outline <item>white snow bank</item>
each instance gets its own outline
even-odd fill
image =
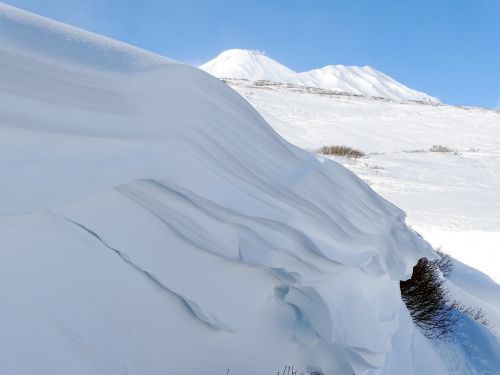
[[[219,78],[234,79],[241,79],[253,81],[260,80],[288,83],[365,96],[379,97],[396,100],[411,100],[438,103],[437,99],[426,94],[411,89],[380,72],[368,66],[363,67],[338,65],[330,65],[319,69],[298,73],[258,51],[239,49],[232,49],[223,52],[199,68]]]
[[[25,54],[24,58],[48,60],[53,63],[59,63],[65,66],[76,64],[81,69],[96,68],[102,71],[107,70],[115,72],[120,71],[143,70],[174,62],[164,57],[118,41],[86,31],[75,28],[60,22],[25,12],[2,3],[1,8],[1,28],[0,41],[2,49],[2,54],[10,52],[17,56]]]
[[[401,346],[408,354],[415,336],[406,334],[412,327],[399,295],[399,278],[406,278],[418,258],[432,255],[430,246],[404,225],[404,213],[374,193],[367,185],[340,165],[297,149],[279,137],[248,103],[227,86],[203,72],[115,42],[0,4],[0,215],[2,307],[0,314],[0,373],[102,374],[129,373],[142,374],[205,373],[272,374],[286,362],[302,369],[320,368],[327,373],[388,374],[397,363]],[[431,354],[423,366],[432,374],[442,365]]]

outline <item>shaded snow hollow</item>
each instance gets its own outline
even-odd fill
[[[201,69],[219,78],[234,79],[243,79],[252,81],[265,80],[330,90],[363,96],[378,97],[396,100],[408,100],[439,103],[437,99],[426,94],[409,88],[390,77],[368,66],[361,67],[357,66],[331,65],[305,72],[297,73],[259,51],[239,49],[232,49],[223,52],[212,60],[200,66]]]
[[[413,326],[399,296],[399,279],[407,278],[418,257],[432,256],[431,247],[405,225],[403,212],[377,195],[360,179],[340,165],[298,149],[282,139],[244,99],[220,81],[195,68],[174,63],[159,56],[0,4],[0,225],[1,251],[0,372],[20,374],[44,373],[57,374],[220,374],[273,374],[286,363],[302,370],[321,369],[326,374],[363,374],[438,373],[445,371],[434,349]]]

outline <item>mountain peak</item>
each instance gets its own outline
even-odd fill
[[[252,81],[261,80],[290,83],[298,85],[307,86],[365,96],[385,98],[395,100],[413,100],[429,102],[439,102],[438,100],[424,93],[409,88],[383,73],[367,65],[363,66],[330,65],[304,72],[298,73],[269,57],[264,52],[257,50],[231,49],[223,52],[212,60],[200,66],[201,69],[219,78],[244,79]]]
[[[219,54],[218,56],[230,58],[232,57],[244,55],[253,56],[259,55],[265,56],[266,54],[265,52],[260,50],[242,49],[228,49]]]
[[[200,66],[201,69],[217,77],[222,78],[244,79],[253,80],[267,80],[279,82],[289,82],[290,79],[295,83],[299,83],[293,78],[297,73],[269,57],[263,52],[258,50],[230,49],[221,53],[214,59]]]

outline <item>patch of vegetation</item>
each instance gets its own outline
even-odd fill
[[[412,277],[408,280],[400,282],[401,296],[406,305],[415,324],[422,329],[424,334],[429,338],[436,339],[449,339],[455,328],[458,321],[465,315],[483,325],[489,327],[484,310],[465,305],[461,302],[451,300],[446,285],[446,278],[452,273],[454,266],[451,257],[437,248],[439,259],[431,261],[425,258],[420,259],[413,269]]]
[[[402,298],[406,305],[415,324],[423,330],[423,332],[427,337],[435,339],[447,339],[451,334],[458,318],[452,305],[449,298],[448,292],[444,284],[445,282],[439,270],[438,261],[430,261],[425,258],[421,258],[413,269],[412,277],[408,280],[404,281],[400,281],[400,286]]]
[[[436,261],[439,269],[444,277],[446,278],[450,275],[453,270],[454,266],[451,257],[447,254],[446,254],[442,251],[441,247],[438,247],[436,251],[440,257],[440,259]]]
[[[448,147],[440,145],[434,145],[430,148],[430,152],[434,152],[447,153],[453,152],[453,150]]]
[[[364,157],[365,153],[357,149],[348,146],[342,145],[325,145],[318,149],[316,152],[325,155],[332,155],[340,157],[351,158],[357,158]]]
[[[465,315],[479,323],[488,328],[490,326],[488,321],[486,317],[486,314],[483,309],[464,305],[462,302],[460,302],[454,301],[452,304],[453,308],[461,312]]]

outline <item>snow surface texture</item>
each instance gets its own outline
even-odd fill
[[[259,51],[232,49],[223,52],[212,60],[200,66],[201,69],[217,77],[227,79],[264,80],[324,89],[364,96],[378,97],[396,100],[406,100],[439,103],[437,99],[426,94],[411,89],[396,81],[390,77],[368,66],[363,67],[338,65],[330,65],[322,68],[300,73],[295,72]]]
[[[430,242],[464,263],[458,262],[447,283],[453,298],[469,306],[483,309],[490,324],[490,330],[500,338],[500,286],[493,280],[500,281],[500,179],[500,114],[490,110],[430,105],[353,97],[274,84],[256,85],[250,81],[233,80],[228,83],[246,98],[282,136],[300,147],[315,150],[324,145],[348,145],[367,153],[366,157],[353,160],[331,157],[360,175],[381,195],[403,207],[408,214],[407,221]],[[448,344],[438,345],[438,350],[450,373],[459,374],[483,374],[500,373],[500,342],[468,320],[460,324],[460,331],[455,339],[456,345]],[[452,151],[447,153],[429,152],[433,144],[448,146]],[[474,270],[470,264],[488,275]],[[428,373],[421,368],[419,373]]]
[[[315,150],[324,145],[347,145],[363,151],[368,157],[356,160],[336,159],[365,179],[378,193],[405,210],[408,214],[407,221],[436,246],[441,246],[460,260],[485,272],[496,280],[500,282],[500,178],[500,114],[490,110],[439,105],[425,105],[312,93],[300,92],[279,86],[257,87],[248,82],[239,81],[231,83],[264,117],[279,134],[294,144],[310,150]],[[446,146],[453,151],[448,153],[430,152],[430,148],[436,144]]]
[[[399,295],[399,279],[408,277],[412,266],[420,256],[433,257],[430,246],[405,225],[403,212],[376,194],[369,186],[339,164],[301,150],[283,140],[245,100],[221,82],[200,70],[0,4],[0,227],[1,249],[0,373],[5,374],[227,374],[273,374],[288,362],[303,371],[317,369],[329,374],[447,373],[439,354],[413,325]]]

